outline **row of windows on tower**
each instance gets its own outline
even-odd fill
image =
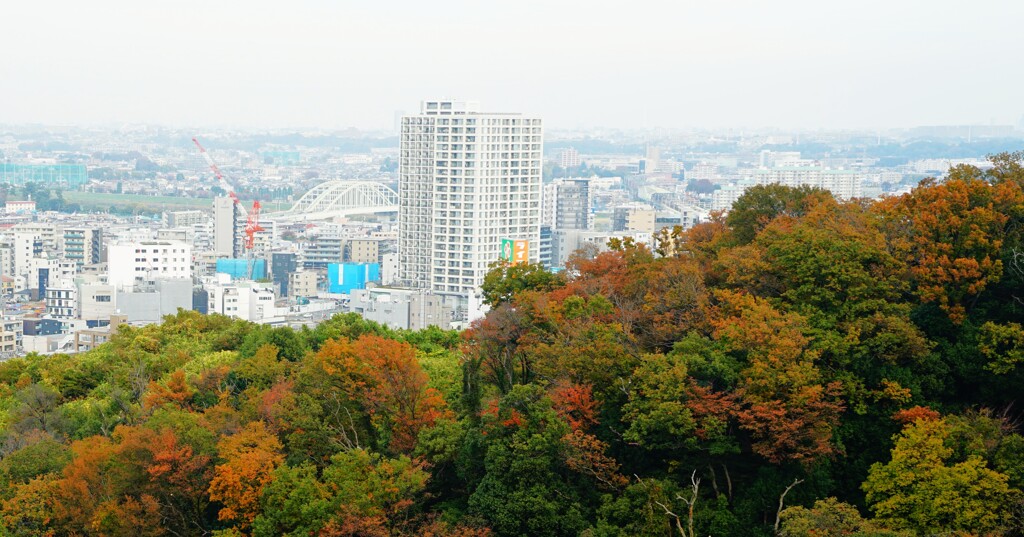
[[[510,235],[527,234],[537,231],[537,227],[529,225],[515,226],[515,225],[493,229],[489,231],[483,230],[479,230],[474,227],[446,227],[438,225],[433,228],[435,235],[441,235],[446,236],[450,243],[459,243],[458,236],[462,236],[462,243],[472,243],[474,234],[486,239],[495,239],[499,237],[506,237]],[[518,222],[508,222],[514,224]]]
[[[542,137],[538,128],[532,131],[512,129],[482,129],[478,130],[470,128],[465,129],[457,128],[439,128],[435,134],[434,129],[419,131],[405,131],[401,137],[401,144],[404,149],[431,147],[436,143],[458,142],[475,143],[479,141],[487,144],[496,143],[540,143]]]

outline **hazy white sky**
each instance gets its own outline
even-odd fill
[[[421,98],[449,97],[481,101],[485,109],[541,113],[549,127],[606,126],[637,127],[877,127],[964,123],[1016,123],[1024,111],[1024,2],[1017,0],[864,0],[857,2],[799,1],[587,0],[236,1],[216,0],[4,0],[0,12],[0,123],[88,124],[134,122],[197,126],[390,128],[397,110],[415,111]]]

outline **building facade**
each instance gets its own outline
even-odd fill
[[[63,242],[64,258],[79,266],[99,263],[101,259],[102,239],[102,229],[87,227],[70,227],[63,230]]]
[[[108,259],[108,282],[119,289],[139,285],[151,285],[160,279],[192,279],[192,267],[191,246],[184,243],[169,241],[141,241],[135,242],[114,243],[109,246]]]
[[[280,296],[291,296],[289,281],[292,273],[296,272],[298,267],[296,254],[289,252],[278,252],[271,255],[271,267],[272,281],[277,285],[280,292]]]
[[[565,179],[556,181],[554,216],[554,229],[570,229],[587,230],[591,228],[591,204],[590,183],[589,179]]]
[[[380,250],[379,245],[380,241],[376,239],[348,239],[344,245],[343,260],[347,263],[379,263],[380,259]]]
[[[209,313],[216,313],[253,322],[262,322],[273,317],[276,313],[274,305],[275,296],[271,284],[247,281],[231,282],[228,275],[219,275],[216,279],[204,283],[209,296],[207,305]]]
[[[577,167],[581,165],[581,160],[579,152],[572,147],[561,150],[559,157],[559,166],[564,169]]]
[[[767,169],[759,169],[754,171],[754,178],[757,184],[761,185],[776,184],[793,187],[807,186],[821,188],[829,191],[837,198],[845,200],[862,196],[861,189],[863,178],[861,173],[851,170],[840,170],[824,168],[816,166],[795,166],[793,167],[779,167]]]
[[[303,271],[289,273],[287,290],[290,294],[287,296],[302,297],[313,297],[317,296],[318,290],[318,276],[317,272],[311,271]]]
[[[221,256],[234,258],[241,257],[243,248],[245,218],[239,205],[231,197],[221,196],[214,199],[214,251]]]
[[[422,290],[380,287],[352,290],[349,310],[357,313],[366,319],[397,329],[421,330],[431,326],[437,326],[445,329],[449,329],[452,319],[452,309],[446,305],[442,297]]]
[[[419,114],[402,117],[399,170],[399,281],[405,286],[423,288],[449,295],[470,296],[480,286],[491,262],[498,260],[503,239],[526,240],[532,246],[529,250],[529,261],[537,262],[539,257],[543,132],[540,118],[508,113],[481,113],[477,102],[424,101]]]
[[[190,227],[201,225],[206,221],[207,217],[204,212],[197,210],[183,210],[179,211],[168,211],[163,213],[163,221],[165,226],[169,228]]]

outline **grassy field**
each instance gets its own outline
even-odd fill
[[[62,194],[67,202],[80,204],[85,208],[95,207],[124,206],[137,205],[142,207],[158,209],[185,209],[200,208],[205,209],[212,208],[213,200],[209,199],[186,198],[169,196],[153,196],[133,194],[94,193],[88,192],[66,191]]]

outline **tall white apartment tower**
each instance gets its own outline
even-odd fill
[[[220,196],[214,199],[214,250],[218,255],[231,258],[240,257],[243,249],[242,240],[242,231],[245,225],[245,220],[238,205],[232,198],[225,196]]]
[[[422,101],[420,114],[404,116],[401,121],[399,177],[399,281],[404,285],[430,289],[436,293],[469,297],[481,285],[489,264],[500,258],[502,239],[527,240],[530,263],[538,263],[540,246],[542,164],[543,133],[541,119],[514,113],[481,113],[477,102],[441,101]]]

